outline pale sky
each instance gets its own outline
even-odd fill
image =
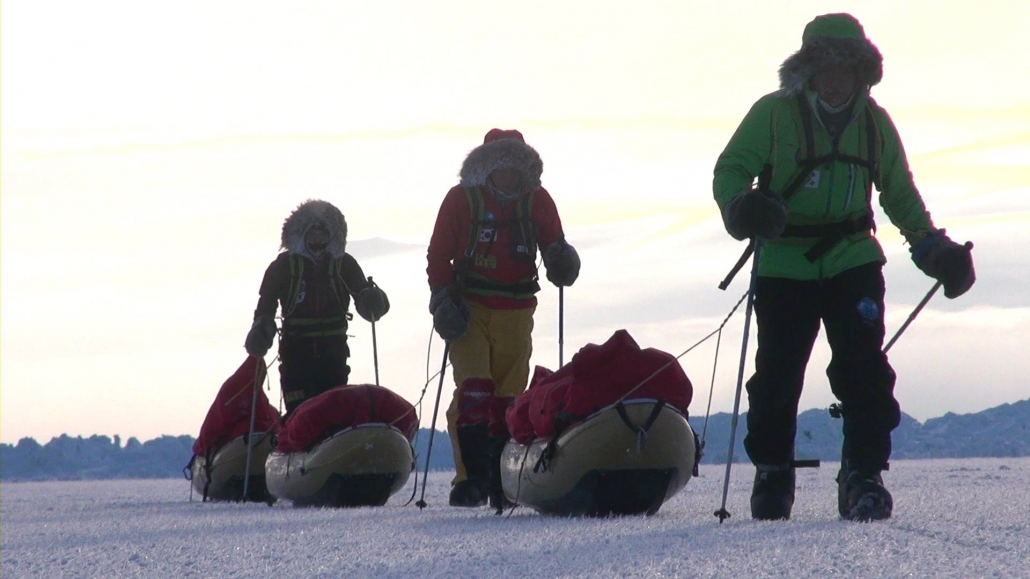
[[[263,270],[277,253],[281,221],[305,198],[326,198],[347,215],[351,253],[390,295],[393,310],[377,327],[381,383],[415,403],[425,383],[431,320],[426,310],[425,251],[439,204],[468,153],[492,127],[520,129],[544,159],[543,182],[557,201],[569,240],[582,252],[583,276],[565,295],[565,359],[587,342],[603,342],[614,330],[627,327],[641,345],[678,354],[716,327],[747,287],[744,275],[725,293],[715,287],[743,248],[725,234],[710,192],[713,162],[753,101],[777,88],[777,66],[800,47],[801,30],[817,14],[846,10],[857,16],[884,56],[885,79],[872,92],[898,125],[918,184],[937,224],[958,240],[974,240],[978,283],[956,302],[936,297],[891,352],[902,410],[922,420],[949,412],[968,413],[1030,397],[1030,365],[1024,352],[1030,333],[1030,80],[1023,61],[1030,9],[1026,2],[853,1],[713,2],[385,2],[52,2],[4,1],[0,15],[0,359],[0,440],[9,443],[27,435],[42,441],[61,433],[133,436],[196,434],[219,386],[240,364]],[[888,335],[895,331],[933,282],[914,268],[898,233],[880,211],[878,235],[888,254]],[[711,409],[731,411],[743,318],[737,315],[725,332]],[[557,366],[557,289],[545,284],[536,318],[534,364]],[[707,344],[681,359],[695,386],[694,416],[705,414],[715,345]],[[374,381],[370,329],[360,319],[351,325],[352,383]],[[824,374],[829,352],[821,339],[809,367],[802,409],[832,402]],[[428,366],[439,370],[442,344],[434,339]],[[436,387],[432,381],[422,410],[427,427]],[[448,374],[441,405],[447,405],[453,385]],[[276,374],[268,397],[279,400]]]

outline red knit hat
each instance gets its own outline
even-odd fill
[[[521,142],[525,142],[523,135],[518,130],[506,130],[494,128],[487,133],[484,138],[484,144],[494,141],[505,139],[516,139]]]

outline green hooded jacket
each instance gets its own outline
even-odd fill
[[[722,211],[733,197],[749,189],[765,164],[772,165],[770,190],[787,196],[787,230],[779,238],[763,240],[758,275],[803,280],[825,279],[862,264],[887,261],[872,229],[862,225],[813,259],[805,254],[821,240],[810,232],[822,226],[860,220],[872,216],[872,187],[880,191],[878,202],[884,213],[912,245],[933,229],[932,221],[914,184],[902,144],[891,118],[869,95],[869,88],[882,77],[882,56],[865,37],[858,22],[846,14],[817,17],[805,30],[802,49],[786,60],[780,70],[781,89],[758,100],[745,117],[715,164],[713,194]],[[848,121],[838,138],[837,154],[833,156],[833,139],[819,117],[815,94],[807,90],[808,80],[818,68],[829,63],[850,65],[858,74],[860,89],[853,99]],[[820,158],[824,161],[813,167],[804,161]],[[792,235],[808,228],[806,235]]]

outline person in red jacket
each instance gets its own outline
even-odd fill
[[[537,252],[541,249],[548,280],[560,287],[572,285],[579,274],[580,260],[574,248],[565,241],[560,217],[551,195],[541,186],[542,160],[518,131],[494,129],[487,133],[483,143],[469,153],[460,170],[460,183],[448,192],[442,203],[427,254],[430,307],[436,331],[448,344],[456,388],[447,416],[456,469],[449,501],[452,506],[483,506],[489,500],[496,509],[504,506],[499,477],[500,452],[509,437],[503,413],[527,387],[532,346],[531,335],[538,291]]]
[[[356,311],[365,319],[374,323],[389,311],[389,301],[385,293],[365,276],[358,262],[345,251],[347,230],[345,219],[339,209],[326,201],[308,200],[300,205],[284,222],[281,235],[282,251],[266,270],[260,288],[252,326],[245,341],[245,349],[252,356],[263,358],[271,346],[276,333],[275,316],[280,303],[282,308],[282,325],[279,347],[281,387],[288,417],[303,401],[349,381],[347,334],[350,301],[353,295]]]

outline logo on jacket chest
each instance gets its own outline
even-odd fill
[[[492,255],[476,255],[475,258],[475,266],[480,268],[495,269],[497,268],[497,260],[496,256]]]
[[[803,187],[809,189],[816,189],[819,187],[820,179],[820,170],[816,169],[818,170],[813,170],[804,184]]]
[[[488,211],[483,214],[483,220],[480,226],[478,234],[478,241],[481,243],[495,241],[497,237],[497,232],[494,225],[495,217],[493,213]]]

